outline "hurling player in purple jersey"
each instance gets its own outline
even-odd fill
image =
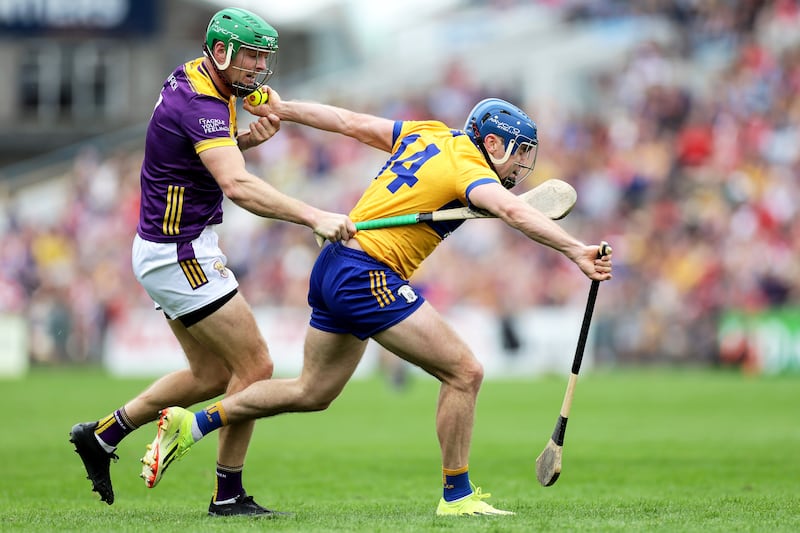
[[[262,86],[270,78],[278,47],[278,34],[264,19],[244,9],[226,8],[215,14],[208,25],[203,56],[181,65],[166,79],[152,114],[146,136],[145,153],[141,171],[141,208],[132,256],[134,274],[166,318],[188,361],[188,368],[167,374],[114,412],[96,421],[76,424],[69,434],[95,490],[109,506],[114,500],[109,464],[121,439],[139,427],[158,418],[161,409],[174,405],[187,406],[225,394],[235,393],[254,382],[272,377],[273,363],[263,337],[217,242],[214,226],[223,221],[222,204],[224,197],[256,215],[306,225],[323,238],[336,242],[352,238],[356,227],[346,215],[325,212],[285,195],[247,171],[241,151],[267,141],[280,127],[276,117],[260,117],[241,133],[236,130],[236,101]],[[214,491],[208,511],[210,515],[271,515],[275,513],[255,503],[243,488],[242,471],[254,424],[253,420],[229,425],[220,433]],[[210,414],[209,422],[226,422],[223,410]],[[162,472],[145,477],[145,486],[154,487]]]
[[[326,245],[312,269],[308,298],[312,313],[305,340],[302,374],[294,379],[262,380],[197,412],[174,406],[161,412],[167,429],[157,435],[152,445],[163,452],[148,469],[163,470],[206,434],[224,424],[283,413],[325,410],[344,388],[359,363],[370,337],[389,351],[428,372],[441,382],[435,421],[442,463],[441,497],[435,511],[437,515],[513,515],[486,502],[489,495],[471,483],[468,463],[477,397],[483,378],[483,366],[467,344],[410,283],[411,276],[428,255],[461,223],[451,221],[416,224],[358,232],[351,240]],[[269,102],[255,108],[244,106],[252,112],[347,135],[387,153],[387,161],[371,181],[349,216],[360,221],[466,205],[488,211],[527,237],[565,255],[586,277],[599,282],[612,278],[611,252],[598,258],[600,246],[584,244],[509,190],[532,172],[538,147],[537,126],[520,108],[493,97],[479,102],[471,111],[463,129],[453,129],[438,121],[396,121],[311,102],[283,101],[271,88]],[[207,423],[211,412],[224,411],[224,421]]]

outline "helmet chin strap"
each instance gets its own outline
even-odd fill
[[[489,154],[484,145],[483,138],[479,132],[477,123],[474,119],[471,125],[475,139],[480,150],[484,156],[492,171],[499,175],[494,165],[495,159]]]
[[[504,157],[498,160],[489,154],[484,145],[483,138],[480,134],[477,126],[477,122],[473,119],[472,124],[472,129],[479,148],[491,169],[500,179],[502,184],[506,189],[510,189],[516,184],[516,180],[510,177],[502,178],[496,169],[495,164],[502,164],[506,162],[510,156],[511,150],[507,150]]]
[[[491,157],[492,161],[495,165],[500,165],[508,161],[513,151],[514,145],[514,141],[510,139],[508,147],[505,152],[504,156],[500,159],[493,158],[490,153],[489,157]]]
[[[226,55],[226,59],[224,65],[219,65],[211,52],[205,44],[203,50],[205,55],[211,59],[213,68],[225,85],[231,92],[233,94],[238,97],[242,97],[246,96],[252,91],[247,91],[244,89],[234,86],[223,70],[227,69],[230,65],[232,54],[232,45],[229,45]]]

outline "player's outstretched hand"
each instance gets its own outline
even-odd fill
[[[261,88],[267,92],[268,97],[266,102],[256,106],[253,106],[247,99],[243,99],[243,106],[245,110],[254,115],[264,117],[270,117],[271,114],[277,121],[278,117],[275,111],[281,102],[281,98],[278,92],[266,85]]]

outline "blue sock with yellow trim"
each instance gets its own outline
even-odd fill
[[[218,429],[227,423],[227,419],[220,400],[206,408],[195,413],[195,424],[201,435],[195,435],[193,426],[193,436],[198,440],[209,433]]]
[[[444,500],[449,502],[454,501],[469,495],[472,491],[469,479],[468,469],[468,465],[458,469],[451,469],[443,468],[443,496]]]

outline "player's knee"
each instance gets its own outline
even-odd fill
[[[299,393],[297,396],[298,402],[298,410],[307,412],[322,411],[328,408],[335,398],[335,395],[328,394],[318,389],[316,390],[309,390],[305,388],[301,388]]]
[[[226,390],[232,376],[230,371],[224,368],[220,368],[215,372],[209,372],[199,376],[195,376],[197,382],[204,392],[204,396],[209,398],[223,394]]]
[[[225,391],[232,376],[231,372],[225,365],[218,361],[214,361],[203,364],[198,364],[192,365],[191,371],[193,380],[193,385],[194,391],[200,393],[205,398],[210,398],[221,394]]]
[[[302,410],[308,412],[321,411],[326,410],[331,404],[334,398],[316,394],[302,395],[301,404]]]
[[[317,398],[310,401],[306,400],[304,403],[304,411],[309,412],[313,412],[326,410],[333,401],[320,398]]]
[[[260,381],[269,379],[273,376],[274,370],[274,364],[268,356],[261,359],[256,363],[241,365],[234,373],[237,380],[245,386]]]
[[[253,381],[258,381],[262,380],[269,379],[273,376],[274,370],[274,364],[270,357],[265,357],[253,370]]]
[[[459,371],[459,375],[462,386],[465,390],[469,390],[477,393],[482,383],[484,376],[484,369],[482,364],[476,358],[472,357],[465,360]]]

